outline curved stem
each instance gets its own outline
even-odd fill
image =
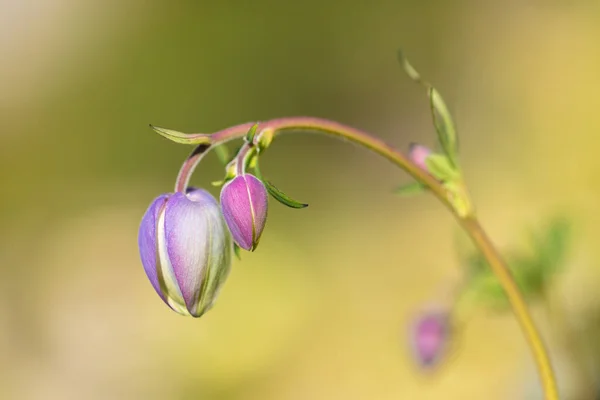
[[[511,304],[513,313],[520,325],[526,339],[533,354],[543,387],[546,400],[558,400],[559,398],[554,372],[545,346],[534,323],[526,303],[511,273],[506,264],[475,216],[466,218],[459,218],[460,224],[472,239],[476,246],[482,253],[496,277],[500,282]]]
[[[271,130],[276,134],[284,132],[303,131],[312,131],[330,135],[353,142],[378,154],[402,169],[424,185],[450,210],[484,256],[506,293],[512,307],[513,312],[532,351],[537,367],[546,400],[559,400],[554,373],[544,344],[531,316],[526,303],[506,264],[471,210],[466,214],[459,213],[450,200],[449,193],[442,183],[412,162],[401,152],[379,139],[361,130],[328,120],[309,117],[291,117],[272,120],[260,123],[258,131]],[[209,142],[211,146],[243,137],[255,123],[248,123],[239,125],[211,134],[195,134],[187,136],[186,143],[200,143],[199,148]],[[176,187],[180,190],[184,190],[191,174],[205,151],[190,156],[183,165],[179,175]]]

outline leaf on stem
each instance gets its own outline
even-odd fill
[[[437,179],[443,182],[453,182],[459,179],[460,175],[451,162],[447,156],[442,154],[431,154],[424,160],[428,171]]]
[[[223,145],[216,146],[214,149],[219,160],[222,164],[227,165],[230,161],[232,156],[226,144],[221,144]]]
[[[419,194],[424,192],[427,190],[426,186],[419,182],[411,182],[411,183],[403,185],[394,189],[394,193],[398,195],[405,196],[407,196]]]
[[[420,74],[409,62],[403,53],[399,50],[398,55],[398,59],[409,78],[423,86],[427,91],[430,101],[430,106],[434,124],[440,145],[452,164],[457,168],[458,148],[458,139],[457,134],[453,120],[447,106],[439,92],[433,86],[423,79]]]
[[[264,178],[263,177],[258,165],[258,158],[257,156],[254,162],[254,170],[258,178],[264,183],[267,190],[270,195],[278,201],[283,204],[291,208],[299,209],[306,208],[308,204],[297,201],[293,199],[280,190],[276,187],[269,181]]]
[[[245,137],[245,141],[250,144],[253,144],[253,141],[258,127],[258,123],[255,123],[249,130],[246,135]]]
[[[177,143],[184,144],[212,144],[212,139],[208,135],[198,134],[188,134],[169,129],[154,126],[150,124],[150,127],[156,132],[162,136],[168,139]]]
[[[233,250],[235,255],[238,260],[241,260],[241,248],[235,242],[233,245]]]

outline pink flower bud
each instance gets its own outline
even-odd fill
[[[262,181],[257,178],[253,175],[247,173],[242,175],[237,176],[223,186],[220,197],[222,212],[225,220],[235,242],[242,248],[249,251],[253,251],[257,246],[266,222],[268,207],[268,196],[267,191]]]
[[[155,199],[146,212],[140,225],[138,240],[140,255],[144,269],[154,289],[164,302],[175,311],[186,316],[200,317],[211,308],[229,272],[231,264],[231,238],[222,216],[216,199],[205,190],[197,189],[185,193],[164,194]]]
[[[409,333],[413,356],[418,365],[425,368],[432,368],[437,364],[445,353],[451,336],[450,317],[446,311],[439,310],[425,312],[419,315],[416,320]]]
[[[426,163],[426,158],[433,152],[425,146],[415,143],[411,143],[409,147],[409,158],[411,161],[422,169],[426,171],[428,170]]]

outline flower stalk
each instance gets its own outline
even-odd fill
[[[207,152],[235,139],[244,139],[244,143],[236,156],[227,166],[225,179],[219,185],[224,184],[221,194],[221,204],[224,217],[238,249],[254,250],[266,221],[267,193],[283,204],[293,208],[303,208],[308,205],[292,199],[262,177],[258,165],[259,155],[269,147],[275,137],[283,133],[311,132],[324,134],[353,143],[370,150],[386,159],[409,174],[416,181],[396,190],[399,195],[429,191],[450,211],[481,253],[504,290],[509,301],[513,313],[518,322],[534,357],[542,386],[545,400],[558,400],[559,396],[553,370],[546,347],[532,318],[523,294],[520,290],[505,261],[480,224],[463,178],[458,158],[458,134],[448,108],[439,92],[422,77],[400,52],[399,60],[407,75],[427,91],[432,116],[438,140],[438,149],[433,150],[418,144],[411,145],[407,155],[367,132],[334,121],[310,117],[293,117],[273,119],[265,122],[240,124],[211,134],[187,134],[163,128],[151,127],[159,134],[177,143],[192,144],[197,146],[183,164],[176,179],[175,192],[186,193],[190,178],[198,164]],[[435,330],[426,332],[420,348],[429,354],[438,347],[428,345],[439,343],[429,339],[439,339]],[[253,169],[256,176],[246,173],[246,169]]]
[[[559,397],[553,370],[546,347],[533,320],[523,297],[504,260],[483,229],[477,217],[462,180],[448,185],[415,163],[401,152],[378,138],[358,129],[325,119],[309,117],[290,117],[270,120],[258,124],[257,138],[265,131],[274,137],[282,133],[313,132],[324,134],[355,143],[378,154],[406,172],[442,202],[454,216],[479,250],[483,254],[506,293],[511,305],[513,314],[519,323],[535,360],[543,390],[545,400],[558,400]],[[236,139],[244,138],[247,133],[256,123],[252,122],[235,126],[210,134],[199,133],[193,134],[184,134],[160,128],[153,127],[159,134],[177,143],[196,144],[196,148],[185,161],[180,170],[176,184],[176,191],[184,191],[195,168],[207,151],[216,146]]]

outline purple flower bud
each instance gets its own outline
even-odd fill
[[[219,206],[215,198],[205,190],[199,189],[190,191],[186,194],[180,193],[162,195],[155,199],[146,212],[140,225],[138,241],[141,259],[146,273],[154,289],[166,304],[175,311],[183,315],[199,317],[211,308],[229,272],[231,263],[231,239],[222,217]]]
[[[250,174],[243,174],[236,177],[224,185],[220,197],[223,215],[235,242],[242,248],[249,251],[253,251],[257,246],[266,222],[268,207],[268,196],[267,191],[263,183],[257,178]]]
[[[428,170],[426,163],[426,158],[433,152],[425,146],[415,143],[411,143],[409,147],[409,158],[411,161],[422,169],[426,171]]]
[[[427,368],[434,367],[445,353],[450,339],[450,335],[451,331],[449,314],[440,310],[426,312],[419,315],[413,326],[411,327],[410,338],[413,355],[417,363],[422,367]]]

